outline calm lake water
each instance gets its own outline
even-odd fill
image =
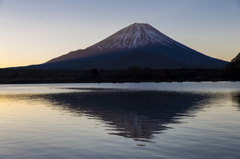
[[[118,159],[122,158],[137,159],[149,159],[153,158],[174,159],[203,159],[224,159],[228,158],[235,159],[240,159],[240,82],[204,82],[200,83],[188,82],[183,83],[135,83],[113,84],[45,84],[13,85],[0,85],[0,159],[81,159],[87,158]]]

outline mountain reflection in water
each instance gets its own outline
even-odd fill
[[[0,91],[0,144],[0,159],[36,159],[49,158],[54,159],[77,158],[94,158],[115,159],[126,158],[130,159],[135,158],[141,159],[150,158],[161,158],[170,159],[174,158],[189,159],[197,159],[204,158],[208,159],[223,158],[239,158],[240,137],[239,133],[240,127],[240,91],[239,83],[228,82],[224,83],[217,82],[207,83],[165,83],[120,84],[89,84],[85,85],[81,84],[17,85],[3,85]]]
[[[100,91],[93,91],[95,92],[81,93],[55,94],[49,94],[42,97],[52,103],[51,106],[58,107],[58,109],[67,110],[77,115],[83,115],[99,120],[104,123],[107,128],[106,130],[111,134],[133,139],[137,141],[148,142],[153,142],[154,134],[162,133],[166,130],[169,129],[168,124],[175,123],[181,123],[181,119],[186,116],[193,116],[197,110],[202,109],[201,103],[208,100],[211,96],[207,95],[183,93],[163,92],[153,92],[149,91],[137,92],[116,92],[112,91],[108,92]]]

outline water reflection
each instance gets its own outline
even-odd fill
[[[63,110],[68,110],[75,114],[88,116],[90,119],[93,118],[99,120],[105,124],[107,128],[105,129],[112,135],[116,135],[131,138],[137,141],[148,142],[154,142],[154,134],[162,133],[166,130],[169,129],[168,124],[173,123],[181,123],[181,119],[186,116],[194,116],[195,112],[202,108],[201,103],[208,100],[210,96],[196,94],[165,92],[152,92],[148,91],[142,92],[104,92],[98,91],[100,92],[57,94],[52,94],[46,95],[42,98],[51,102],[51,106],[57,107]]]
[[[240,92],[234,92],[236,93],[232,93],[231,98],[232,96],[233,103],[234,101],[237,105],[239,112],[240,110]]]
[[[104,90],[91,90],[85,91],[87,92],[54,94],[16,95],[8,96],[8,99],[21,101],[22,100],[29,103],[44,103],[53,108],[62,111],[67,111],[77,116],[83,116],[100,121],[105,125],[108,134],[122,136],[122,137],[134,139],[135,141],[148,142],[154,143],[155,134],[162,133],[171,128],[167,125],[175,123],[181,124],[181,119],[184,117],[193,117],[199,111],[208,106],[207,102],[211,104],[211,100],[216,101],[222,99],[222,95],[218,94],[208,94],[186,93],[147,91],[128,91]],[[240,94],[233,94],[233,99],[240,103]],[[1,95],[1,100],[6,99],[8,95]]]
[[[12,94],[0,94],[0,140],[0,158],[22,159],[35,158],[128,158],[219,158],[239,158],[240,136],[239,138],[240,122],[239,114],[240,106],[240,92],[230,89],[222,91],[214,88],[211,92],[192,87],[192,91],[165,92],[151,90],[147,91],[136,91],[122,88],[110,89],[94,89],[88,88],[82,89],[76,86],[76,91],[62,89],[58,86],[58,90],[53,95],[54,89],[50,90],[40,88],[41,95],[38,90],[34,91],[24,91],[24,93],[13,92]],[[138,146],[148,146],[146,147],[135,147]]]

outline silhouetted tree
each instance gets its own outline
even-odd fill
[[[95,78],[99,75],[99,71],[96,69],[92,69],[91,72]]]
[[[226,64],[226,65],[223,72],[224,78],[228,80],[240,80],[240,52],[236,57],[232,59],[230,63]]]

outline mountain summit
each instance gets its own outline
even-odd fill
[[[166,46],[171,47],[172,44],[174,44],[174,40],[171,39],[151,26],[152,25],[141,23],[135,23],[117,32],[109,37],[98,43],[88,48],[92,49],[96,48],[100,50],[104,50],[106,49],[110,50],[123,49],[128,49],[140,47],[146,47],[146,46],[158,43]]]
[[[148,24],[142,23],[135,23],[131,25],[120,30],[112,35],[101,41],[83,50],[77,50],[53,59],[41,65],[29,66],[31,68],[58,69],[79,69],[102,68],[108,69],[125,68],[134,65],[141,67],[168,68],[170,69],[175,68],[223,68],[227,62],[210,57],[196,51],[174,40],[167,36]],[[153,61],[149,59],[154,59]],[[154,64],[152,63],[154,60]]]

